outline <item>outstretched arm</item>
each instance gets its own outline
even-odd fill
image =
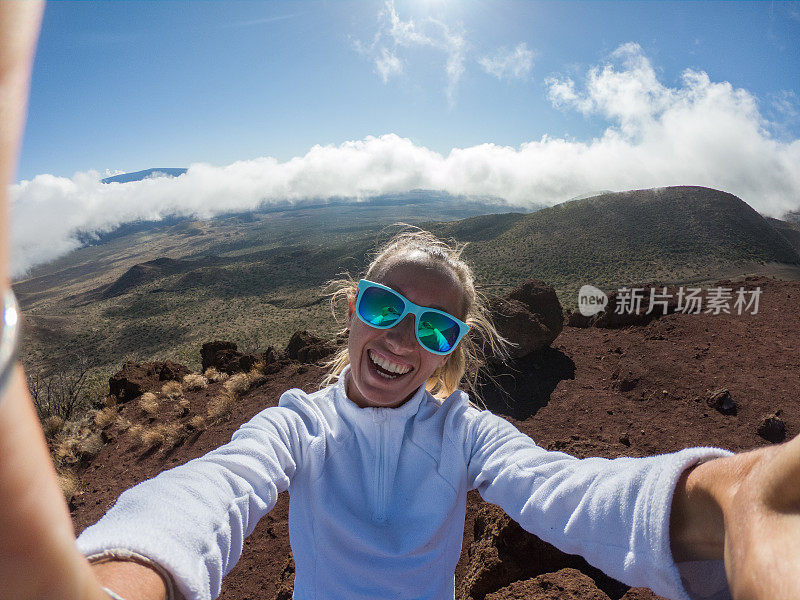
[[[73,527],[21,369],[17,369],[0,396],[0,582],[0,600],[37,600],[53,598],[64,600],[109,600],[100,585],[105,585],[132,600],[164,600],[165,588],[160,576],[149,568],[133,563],[108,563],[93,570],[76,548]],[[8,214],[7,187],[13,176],[26,110],[29,76],[43,6],[39,1],[0,1],[0,284],[8,287]]]
[[[684,474],[676,489],[672,507],[670,540],[674,558],[680,561],[724,558],[729,587],[735,600],[788,600],[800,598],[800,435],[788,443],[713,460],[698,466]]]

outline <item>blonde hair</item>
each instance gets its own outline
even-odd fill
[[[437,398],[444,399],[458,389],[463,381],[467,390],[476,400],[480,401],[476,390],[479,371],[488,355],[506,358],[508,342],[499,334],[492,321],[485,297],[476,290],[472,270],[460,256],[467,244],[459,244],[454,240],[449,243],[420,228],[403,225],[404,229],[379,248],[367,269],[364,278],[375,281],[383,275],[396,258],[413,254],[422,254],[430,265],[447,269],[458,281],[463,294],[462,319],[470,326],[470,330],[450,355],[444,365],[435,371],[426,383],[427,390]],[[339,300],[345,300],[348,306],[355,304],[358,280],[347,274],[342,278],[329,282],[328,287],[334,290],[330,295],[331,310],[337,322],[341,322],[337,307]],[[328,372],[322,382],[321,387],[335,383],[350,360],[346,342],[326,364]],[[338,339],[345,339],[347,327],[339,332]]]

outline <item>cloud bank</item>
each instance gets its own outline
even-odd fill
[[[602,135],[588,142],[547,136],[512,148],[488,143],[440,154],[393,134],[325,146],[315,146],[305,155],[282,163],[269,156],[220,167],[194,163],[183,176],[103,185],[99,172],[79,173],[70,178],[42,175],[10,187],[13,209],[13,274],[18,278],[34,264],[50,261],[80,246],[79,235],[107,232],[129,221],[160,219],[169,215],[208,218],[225,212],[250,210],[263,205],[285,205],[308,199],[351,196],[356,201],[371,195],[425,188],[461,194],[496,195],[514,204],[554,204],[595,189],[623,190],[678,185],[703,185],[736,194],[761,213],[777,217],[800,206],[800,139],[779,140],[770,133],[776,126],[762,115],[756,98],[745,89],[737,89],[727,82],[713,82],[704,71],[685,70],[678,86],[670,87],[661,82],[638,44],[626,44],[617,49],[606,63],[589,69],[582,81],[557,76],[546,79],[547,93],[555,107],[605,119],[607,126]]]

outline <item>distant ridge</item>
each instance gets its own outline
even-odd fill
[[[117,175],[105,178],[100,181],[103,183],[127,183],[150,178],[165,177],[177,177],[187,172],[187,168],[152,168],[145,170]]]
[[[611,190],[601,190],[597,191],[589,192],[570,198],[568,201],[580,200],[589,198],[601,195],[611,194],[616,193]]]
[[[533,277],[563,288],[585,283],[612,287],[650,281],[679,281],[716,273],[747,263],[778,263],[800,265],[793,232],[786,228],[778,229],[741,199],[729,193],[702,187],[682,186],[604,194],[567,202],[510,220],[504,216],[503,226],[495,226],[496,236],[468,246],[465,252],[481,272],[498,281],[516,281]],[[460,232],[471,231],[470,223],[483,218],[482,227],[488,227],[487,220],[501,217],[477,217],[440,226],[437,231],[458,237]]]

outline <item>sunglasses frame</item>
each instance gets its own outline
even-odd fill
[[[434,308],[417,305],[395,290],[381,284],[362,279],[358,283],[357,299],[354,312],[361,321],[370,327],[377,329],[389,329],[401,323],[408,314],[414,314],[414,331],[417,341],[422,348],[431,353],[442,356],[451,354],[464,336],[469,331],[470,326],[447,312]],[[365,290],[375,287],[386,291],[400,298],[404,304],[404,310],[393,324],[385,326],[381,326],[370,323],[361,316],[360,311],[361,301]],[[422,313],[431,312],[443,315],[455,321],[459,328],[459,333],[450,350],[445,352],[436,351],[429,348],[420,340],[418,324]]]

